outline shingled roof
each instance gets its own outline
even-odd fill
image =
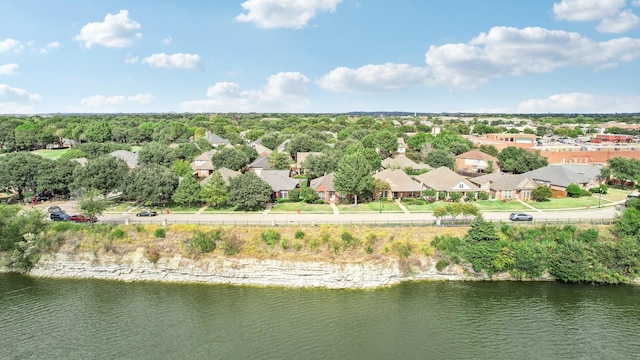
[[[498,173],[494,173],[468,179],[472,182],[480,186],[487,184],[489,184],[490,189],[498,191],[509,190],[513,190],[530,189],[535,188],[535,183],[525,175],[521,174]]]
[[[417,182],[415,181],[402,170],[396,169],[386,169],[374,174],[374,178],[382,180],[388,183],[391,191],[394,192],[419,192],[422,190],[422,186]]]
[[[289,170],[263,170],[260,175],[261,179],[270,185],[273,191],[276,192],[287,190],[287,191],[295,189],[299,184],[298,180],[289,177]]]
[[[573,171],[563,166],[557,165],[549,165],[544,167],[524,173],[524,175],[537,182],[543,182],[548,183],[551,185],[565,188],[572,183],[581,184],[587,184],[592,180],[586,176]]]
[[[425,173],[413,178],[430,188],[440,191],[479,191],[479,187],[462,176],[445,166],[443,166]],[[464,185],[460,189],[460,184]]]

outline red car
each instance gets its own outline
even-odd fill
[[[88,216],[81,214],[78,214],[70,216],[68,220],[72,222],[96,222],[98,218],[94,217],[90,218]]]

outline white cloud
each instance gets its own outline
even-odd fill
[[[0,40],[0,52],[6,52],[11,51],[16,52],[20,52],[25,47],[20,43],[22,42],[13,39],[7,38],[8,39]]]
[[[639,18],[629,10],[621,12],[614,16],[603,19],[596,29],[597,31],[607,33],[623,33],[637,27],[640,23],[640,18]]]
[[[236,21],[251,22],[255,23],[257,27],[267,29],[279,28],[300,29],[305,27],[310,19],[316,16],[316,12],[323,11],[334,12],[337,6],[343,0],[247,0],[241,4],[245,12],[242,13],[236,17]]]
[[[142,38],[142,34],[136,31],[142,27],[139,23],[130,19],[128,16],[129,14],[127,10],[120,10],[119,14],[107,14],[103,22],[94,22],[86,24],[81,30],[79,34],[74,37],[74,40],[84,42],[85,48],[90,48],[95,44],[99,44],[108,47],[113,47],[118,48],[132,46],[135,40]]]
[[[518,112],[523,113],[630,113],[640,111],[640,96],[624,97],[616,97],[575,92],[573,93],[557,94],[544,99],[529,99],[518,104]]]
[[[614,66],[621,61],[630,61],[640,56],[640,39],[626,38],[618,38],[603,42],[597,42],[572,32],[550,30],[534,27],[520,29],[508,27],[494,27],[487,33],[482,33],[468,43],[448,44],[430,47],[426,54],[426,61],[432,72],[435,79],[439,82],[465,88],[472,88],[494,77],[517,76],[552,72],[555,68],[569,67],[585,67],[602,68]]]
[[[401,64],[388,63],[381,65],[366,65],[356,69],[352,69],[344,67],[338,67],[320,78],[316,83],[321,87],[325,89],[337,92],[358,92],[383,91],[400,89],[415,86],[426,85],[429,81],[429,70],[425,67],[416,67],[406,64]]]
[[[168,37],[162,40],[162,43],[166,45],[167,45],[171,44],[173,40],[171,36],[168,36]]]
[[[17,65],[19,64],[11,63],[10,64],[0,65],[0,75],[14,75],[19,66]]]
[[[127,54],[125,59],[124,62],[124,63],[131,64],[136,64],[139,62],[139,58],[138,56],[134,56],[130,54]]]
[[[208,99],[181,102],[180,106],[183,111],[192,112],[245,112],[300,111],[308,107],[310,103],[307,94],[307,85],[310,79],[298,72],[280,72],[269,77],[267,83],[261,90],[241,90],[239,84],[228,82],[219,82],[208,88],[206,95]]]
[[[81,100],[81,105],[86,108],[101,108],[107,106],[107,107],[111,106],[124,104],[128,103],[147,104],[151,102],[153,97],[149,94],[138,94],[131,96],[124,96],[120,95],[112,96],[96,95],[87,97]]]
[[[9,114],[14,114],[33,113],[32,103],[41,100],[41,95],[28,93],[27,91],[19,88],[15,88],[5,84],[0,84],[0,113]]]
[[[577,21],[587,21],[598,20],[613,16],[618,13],[621,8],[625,5],[625,0],[563,0],[553,5],[553,12],[556,18],[560,20]]]
[[[44,47],[40,48],[32,48],[32,51],[35,52],[43,54],[47,54],[50,50],[59,48],[63,47],[61,43],[56,41],[54,41],[45,45]]]
[[[640,7],[640,0],[633,0],[631,3],[632,6]]]
[[[191,54],[177,53],[169,55],[164,53],[158,53],[150,56],[141,60],[142,63],[148,64],[153,67],[160,68],[173,68],[188,69],[199,68],[201,65],[201,59],[199,55],[195,54]]]

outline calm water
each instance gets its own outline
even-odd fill
[[[640,287],[622,286],[613,287],[548,283],[415,283],[373,291],[356,291],[236,287],[226,286],[111,282],[107,281],[34,279],[15,275],[0,275],[0,359],[636,359],[640,358]]]

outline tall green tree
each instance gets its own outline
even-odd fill
[[[84,137],[85,135],[87,141],[93,142],[103,143],[112,140],[112,128],[110,124],[105,121],[101,121],[92,123],[88,126],[84,132]]]
[[[25,191],[29,190],[36,191],[37,185],[37,180],[39,176],[50,169],[52,161],[31,153],[25,152],[13,153],[0,157],[0,187],[10,190],[17,194],[20,200],[25,196]]]
[[[170,199],[178,185],[178,176],[169,169],[160,165],[150,164],[133,169],[124,179],[123,194],[125,198],[136,200],[137,202],[151,205],[163,203]]]
[[[236,148],[226,148],[226,147],[219,150],[213,155],[211,160],[214,167],[218,169],[224,167],[237,171],[249,164],[249,157],[245,153],[240,150]]]
[[[121,190],[125,176],[130,172],[126,162],[118,158],[108,155],[89,160],[86,165],[75,168],[73,174],[74,181],[70,186],[72,191],[79,191],[83,193],[91,189],[99,190],[101,194],[106,195],[113,191]]]
[[[358,202],[358,195],[362,194],[365,190],[369,190],[373,182],[373,178],[370,165],[362,151],[357,151],[352,153],[347,153],[339,162],[335,172],[334,183],[335,188],[340,192],[346,194],[350,194],[354,196],[354,202],[356,206]]]
[[[629,159],[621,157],[615,157],[607,160],[608,167],[610,170],[613,177],[621,181],[623,185],[629,181],[636,182],[636,183],[640,182],[640,160],[636,159]]]
[[[247,210],[251,211],[255,210],[264,209],[269,202],[273,191],[270,185],[265,182],[252,172],[248,172],[231,178],[229,181],[228,196],[229,203],[236,205],[238,210]]]
[[[267,156],[267,161],[271,169],[280,170],[290,170],[292,161],[288,153],[279,151],[274,151]]]
[[[78,204],[80,211],[88,217],[92,219],[100,215],[108,208],[109,204],[109,200],[97,190],[93,189],[88,191],[82,195],[78,199]],[[94,221],[91,221],[92,226]]]
[[[425,163],[435,168],[445,166],[453,170],[455,165],[455,157],[446,150],[440,149],[433,149],[426,154],[424,158]]]
[[[543,167],[548,165],[548,161],[546,157],[541,156],[539,151],[529,151],[521,148],[510,146],[503,149],[498,155],[498,165],[502,171],[517,174],[523,173]]]
[[[222,208],[228,204],[228,189],[220,172],[215,171],[211,176],[211,177],[207,183],[203,185],[200,193],[201,195],[201,201],[205,203],[214,208]]]
[[[477,215],[471,223],[470,227],[464,239],[467,242],[496,241],[500,239],[495,227],[493,223],[485,220],[481,214],[477,214]]]
[[[156,142],[151,142],[143,145],[141,149],[138,152],[138,159],[139,163],[145,165],[152,164],[161,165],[167,167],[175,160],[175,155],[173,149],[166,145]]]
[[[82,166],[76,161],[63,159],[59,159],[52,162],[48,171],[44,171],[40,173],[37,179],[38,189],[40,191],[45,189],[57,195],[69,196],[71,190],[70,187],[74,180],[73,174],[77,167]]]
[[[201,185],[197,182],[193,176],[186,176],[180,182],[173,195],[172,196],[172,200],[177,203],[189,206],[199,203],[201,196]]]

